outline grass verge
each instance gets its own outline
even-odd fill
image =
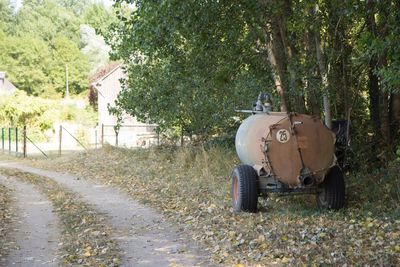
[[[106,147],[102,149],[49,161],[32,162],[36,166],[65,171],[117,186],[135,198],[160,210],[169,218],[178,222],[193,238],[204,244],[212,255],[213,261],[228,265],[240,264],[251,265],[265,265],[282,264],[301,265],[305,264],[318,265],[372,265],[395,266],[399,264],[400,247],[398,241],[400,237],[399,202],[395,188],[398,184],[398,166],[393,169],[383,185],[370,187],[371,180],[378,184],[380,172],[373,176],[351,176],[347,178],[348,204],[346,208],[338,212],[322,211],[317,210],[314,196],[277,197],[273,195],[267,200],[260,200],[261,212],[254,214],[243,213],[238,215],[233,214],[230,201],[230,184],[229,175],[238,160],[231,149],[211,148],[207,150],[200,148],[162,148],[147,150],[129,150]],[[371,206],[377,199],[378,195],[382,195],[378,205]],[[367,193],[371,190],[376,190],[373,197]]]
[[[52,203],[58,216],[59,216],[62,225],[61,243],[62,251],[61,260],[64,265],[73,266],[118,266],[121,260],[119,251],[115,242],[110,239],[110,235],[111,229],[105,225],[105,219],[86,203],[80,200],[78,195],[70,192],[51,179],[44,177],[16,170],[4,169],[0,169],[0,173],[10,177],[14,177],[33,184],[37,186],[49,199]]]

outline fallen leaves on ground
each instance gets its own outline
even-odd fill
[[[0,184],[0,249],[0,267],[5,263],[5,258],[9,252],[12,246],[12,244],[10,241],[11,238],[9,234],[11,230],[11,226],[13,214],[12,209],[12,200],[8,188]]]
[[[261,200],[260,212],[255,214],[243,213],[236,215],[232,212],[230,200],[230,181],[228,176],[238,162],[232,151],[217,149],[168,149],[134,150],[105,148],[54,160],[33,162],[34,165],[67,172],[117,186],[135,198],[160,210],[169,218],[178,222],[187,234],[204,245],[211,254],[214,261],[222,264],[239,266],[248,265],[262,266],[267,265],[300,265],[304,264],[329,265],[373,265],[394,266],[400,264],[399,259],[400,222],[398,201],[390,192],[380,200],[373,199],[372,205],[366,200],[360,203],[360,194],[364,199],[367,185],[364,180],[348,182],[348,207],[338,212],[316,210],[315,196],[278,197],[272,194],[267,200]],[[393,178],[395,187],[399,180],[397,176]]]
[[[53,205],[62,225],[61,240],[59,245],[62,249],[61,255],[61,259],[66,265],[79,266],[119,266],[121,260],[121,256],[116,244],[110,237],[111,230],[105,222],[105,218],[86,203],[79,199],[79,196],[71,192],[54,181],[48,178],[16,170],[4,169],[0,169],[0,173],[10,177],[14,177],[34,184],[49,198]]]

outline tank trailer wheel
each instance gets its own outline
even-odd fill
[[[344,206],[345,202],[345,184],[343,175],[341,169],[337,166],[335,166],[330,169],[323,182],[319,186],[317,196],[317,203],[318,207],[324,209],[328,209],[339,210]]]
[[[257,184],[258,176],[255,170],[251,166],[247,165],[237,165],[231,175],[232,185],[231,190],[231,194],[233,209],[236,214],[242,211],[249,212],[257,212],[258,192],[258,188]]]

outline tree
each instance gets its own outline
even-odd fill
[[[68,71],[69,89],[71,93],[76,94],[80,93],[88,88],[88,82],[89,64],[88,60],[80,51],[76,44],[64,37],[59,37],[54,40],[52,54],[53,63],[49,75],[54,86],[54,90],[59,93],[65,93],[66,75],[66,65],[68,65]]]
[[[0,31],[5,31],[6,33],[9,29],[10,24],[12,20],[12,9],[11,4],[9,0],[0,0]]]
[[[233,3],[225,6],[213,2],[208,6],[196,1],[190,1],[182,5],[174,0],[161,5],[155,2],[136,3],[138,8],[131,13],[120,6],[119,17],[123,23],[117,24],[108,39],[109,43],[114,47],[114,55],[125,60],[129,77],[125,84],[126,90],[120,95],[118,103],[129,113],[143,120],[149,120],[167,128],[180,126],[186,134],[212,134],[231,125],[235,107],[249,107],[253,98],[258,94],[259,90],[268,90],[271,84],[267,78],[270,74],[267,67],[262,65],[252,45],[256,32],[245,27],[247,22],[241,7]],[[177,19],[188,16],[188,8],[193,15],[189,21]],[[174,10],[174,16],[168,15]]]
[[[399,55],[400,49],[395,37],[399,32],[399,16],[400,4],[395,1],[385,1],[381,2],[367,1],[364,7],[365,30],[362,31],[358,40],[358,51],[357,63],[365,66],[367,74],[366,81],[367,81],[369,98],[368,102],[370,113],[370,123],[373,134],[373,141],[382,145],[387,148],[385,158],[390,156],[394,144],[398,143],[399,134],[398,130],[399,120],[398,112],[399,108],[398,96],[400,85],[397,73],[400,65]]]
[[[38,39],[31,37],[24,37],[20,38],[16,37],[7,37],[0,39],[0,60],[0,69],[7,71],[9,78],[17,87],[26,91],[28,94],[39,95],[48,90],[51,90],[48,74],[51,67],[51,54],[49,48],[46,43]]]
[[[81,43],[82,47],[81,52],[88,58],[90,67],[91,73],[92,74],[101,67],[106,65],[109,59],[109,54],[110,48],[106,44],[102,36],[96,34],[95,29],[87,25],[81,25],[80,31],[81,33]]]
[[[69,63],[69,72],[70,90],[74,93],[79,93],[86,89],[88,85],[88,73],[89,67],[87,59],[79,50],[75,44],[64,37],[60,37],[54,40],[52,49],[43,41],[39,39],[31,37],[7,37],[0,40],[0,48],[2,52],[0,55],[0,69],[6,70],[11,81],[19,88],[27,92],[28,94],[54,97],[65,91],[65,66]]]
[[[244,106],[261,91],[269,91],[274,97],[275,106],[280,106],[281,110],[303,112],[325,117],[327,121],[344,118],[352,120],[352,145],[361,155],[377,159],[366,148],[369,142],[385,144],[382,149],[386,158],[390,157],[399,141],[400,103],[400,80],[397,75],[400,68],[400,47],[398,43],[400,5],[398,1],[313,1],[271,0],[249,1],[155,1],[120,1],[115,4],[118,18],[108,35],[107,40],[112,47],[114,57],[124,60],[128,77],[123,85],[125,89],[120,95],[117,104],[131,114],[169,127],[180,125],[189,132],[210,134],[228,130],[223,122],[228,122],[234,113],[227,111],[221,112],[221,107]]]
[[[89,5],[90,1],[91,0],[55,0],[55,2],[59,5],[64,7],[65,9],[70,10],[77,16],[78,16],[85,12],[85,11]]]
[[[21,36],[31,35],[36,38],[41,38],[46,42],[50,42],[58,36],[63,36],[73,41],[78,45],[80,40],[79,31],[80,22],[73,12],[59,5],[53,0],[28,0],[23,2],[23,5],[16,15],[15,19],[16,23],[14,27],[14,35]]]
[[[83,19],[83,23],[89,25],[93,28],[99,33],[101,33],[106,32],[109,26],[114,22],[116,18],[114,13],[112,9],[106,8],[102,2],[98,3],[93,3],[87,6],[83,11],[82,15]]]
[[[10,80],[20,88],[30,94],[51,97],[59,97],[65,92],[66,76],[66,64],[69,68],[69,86],[71,93],[79,93],[87,89],[90,67],[93,71],[108,60],[108,49],[101,36],[96,35],[93,29],[81,25],[84,21],[97,27],[106,28],[106,24],[112,19],[112,13],[106,10],[102,4],[91,4],[87,1],[36,0],[25,0],[21,8],[14,14],[11,9],[9,1],[0,0],[0,48],[2,49],[0,66],[1,70],[7,71]],[[81,18],[76,14],[82,14]]]

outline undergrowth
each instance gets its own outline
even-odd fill
[[[389,169],[367,174],[347,175],[347,206],[338,212],[321,211],[316,208],[315,196],[307,195],[303,196],[279,197],[272,195],[267,199],[260,200],[260,212],[256,214],[243,213],[236,216],[232,211],[230,196],[230,173],[239,162],[232,149],[213,147],[206,149],[201,147],[193,148],[179,148],[163,147],[145,150],[131,150],[107,147],[56,160],[36,162],[34,164],[44,167],[66,171],[117,186],[135,198],[158,209],[171,219],[180,223],[187,233],[207,247],[214,261],[227,265],[237,264],[256,265],[286,264],[349,265],[398,265],[400,249],[398,242],[400,237],[399,202],[399,164],[394,162]]]

